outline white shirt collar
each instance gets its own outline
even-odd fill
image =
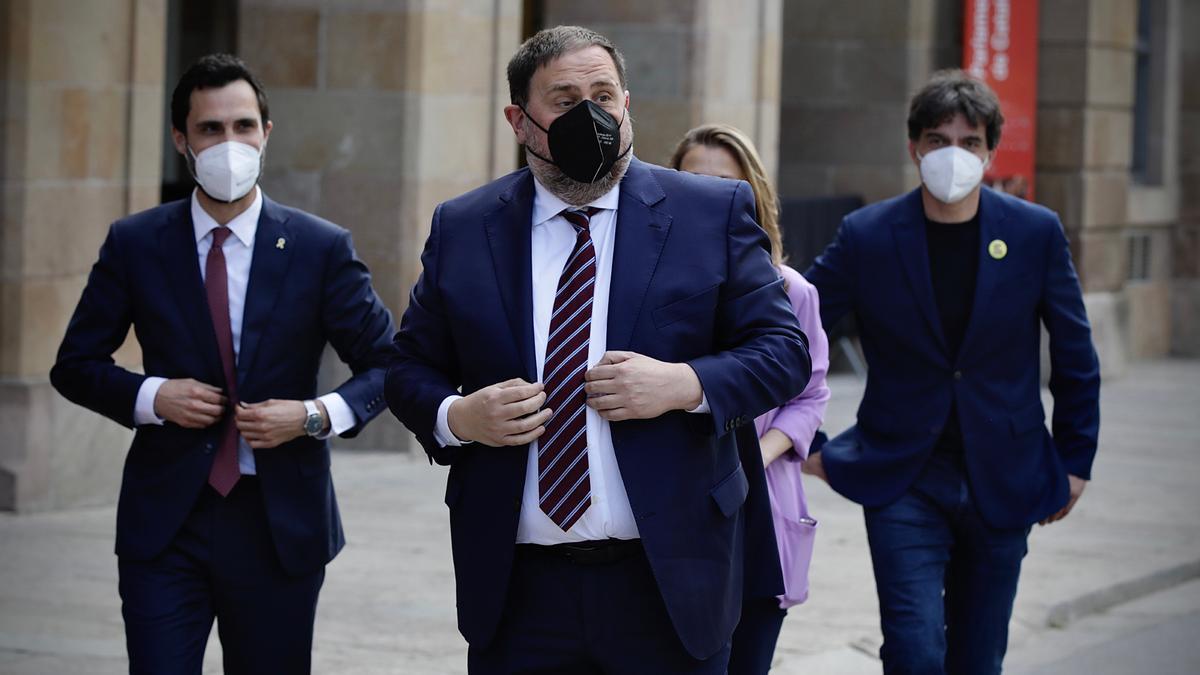
[[[256,196],[250,207],[231,220],[226,226],[230,228],[237,239],[245,246],[252,248],[263,203],[263,191],[256,185]],[[194,229],[195,239],[198,242],[220,225],[203,209],[198,200],[197,189],[193,193],[191,200],[191,215]]]
[[[556,196],[534,177],[535,195],[533,207],[532,225],[536,227],[547,222],[557,216],[564,210],[570,210],[591,207],[616,211],[619,203],[620,183],[613,187],[610,191],[583,207],[574,207],[564,202]]]

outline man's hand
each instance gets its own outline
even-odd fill
[[[541,383],[530,383],[520,378],[516,378],[483,388],[451,404],[446,418],[451,431],[459,440],[480,442],[494,447],[522,445],[529,443],[544,433],[544,426],[553,412],[549,409],[539,410],[547,398]]]
[[[272,448],[305,434],[304,427],[307,412],[302,401],[270,399],[259,403],[249,404],[241,402],[235,411],[235,419],[239,432],[251,447],[255,449]],[[318,404],[327,420],[328,416],[322,405],[318,400]]]
[[[693,410],[703,401],[703,391],[699,380],[692,368],[685,363],[667,363],[633,352],[621,351],[605,352],[598,365],[587,371],[585,390],[588,396],[587,403],[605,419],[611,421],[634,419],[652,419],[672,410]]]
[[[222,416],[229,401],[218,387],[190,379],[167,379],[157,391],[153,405],[155,414],[162,418],[182,427],[196,429],[209,427],[218,421]]]
[[[1083,493],[1088,481],[1073,475],[1068,475],[1069,483],[1070,497],[1068,502],[1061,510],[1038,523],[1043,526],[1061,520],[1069,514]]]
[[[764,467],[768,466],[774,461],[782,456],[792,448],[793,444],[790,438],[777,428],[770,428],[759,440]]]
[[[811,454],[802,462],[801,469],[802,473],[815,476],[828,484],[828,478],[823,467],[822,453],[816,452]]]

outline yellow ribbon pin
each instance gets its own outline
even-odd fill
[[[277,240],[276,244],[276,248],[282,250],[285,248],[285,243],[286,245],[285,239],[281,237]]]
[[[1000,260],[1006,256],[1008,249],[1007,245],[1003,240],[995,239],[988,244],[988,252],[993,259]]]

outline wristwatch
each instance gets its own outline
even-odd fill
[[[325,424],[325,420],[314,400],[305,400],[303,403],[307,412],[303,427],[306,434],[313,437],[317,436],[324,430]]]

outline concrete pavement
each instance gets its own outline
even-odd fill
[[[1186,664],[1200,642],[1200,581],[1200,540],[1200,361],[1160,361],[1133,365],[1125,378],[1103,385],[1101,445],[1093,480],[1075,512],[1062,523],[1033,530],[1011,628],[1009,669],[1017,673],[1175,672],[1156,669],[1106,670],[1082,658],[1088,654],[1111,667],[1120,662],[1102,655],[1168,651],[1174,662]],[[416,457],[384,452],[339,452],[334,457],[335,478],[350,544],[329,569],[319,608],[313,670],[319,673],[464,673],[466,647],[456,630],[446,508],[441,504],[445,470]],[[55,513],[0,517],[0,672],[16,675],[126,672],[113,546],[113,508],[103,507]],[[860,509],[814,481],[808,486],[813,513],[820,519],[809,602],[790,611],[781,636],[773,673],[879,673],[877,607]],[[831,384],[834,394],[825,428],[836,431],[851,424],[862,387],[851,377],[838,377]],[[211,641],[205,672],[220,673],[219,644]]]

